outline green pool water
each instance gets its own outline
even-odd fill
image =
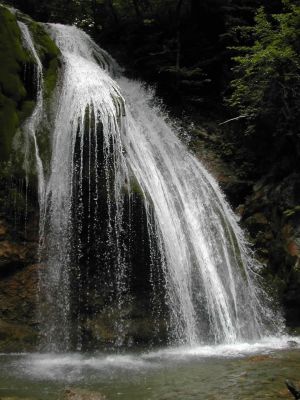
[[[292,399],[285,386],[284,382],[287,378],[296,382],[300,382],[300,338],[267,338],[257,343],[243,343],[231,345],[186,347],[173,348],[137,353],[107,354],[103,353],[91,354],[0,354],[0,400],[23,399],[63,399],[65,389],[83,390],[87,393],[100,393],[105,395],[108,400],[190,400],[203,399],[207,400]]]

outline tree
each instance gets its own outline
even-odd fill
[[[299,115],[300,103],[300,6],[298,2],[291,0],[283,0],[284,11],[277,14],[267,14],[264,8],[259,8],[255,20],[255,25],[253,29],[247,28],[251,33],[253,40],[252,44],[248,46],[234,47],[238,54],[234,59],[236,65],[234,69],[235,79],[231,82],[232,92],[229,102],[231,106],[244,116],[245,126],[244,135],[253,136],[253,142],[260,145],[266,153],[266,148],[277,157],[285,156],[296,160],[300,153],[300,119]]]
[[[285,13],[267,15],[264,9],[260,8],[255,19],[256,24],[252,31],[254,39],[254,45],[234,48],[240,53],[234,59],[237,65],[234,70],[237,78],[232,81],[233,92],[229,101],[231,105],[247,118],[247,133],[253,132],[263,120],[268,120],[272,135],[282,134],[287,135],[292,135],[300,130],[294,126],[296,121],[300,104],[300,6],[290,1],[285,1]]]

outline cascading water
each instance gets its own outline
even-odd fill
[[[35,74],[35,81],[37,89],[36,106],[31,116],[27,120],[24,125],[24,130],[26,134],[25,139],[25,169],[28,169],[29,156],[30,142],[32,142],[34,147],[35,161],[38,178],[38,188],[41,214],[43,212],[44,198],[44,187],[45,185],[43,164],[40,155],[36,133],[43,116],[43,67],[35,47],[30,31],[25,23],[18,21],[18,24],[21,31],[24,45],[32,55],[35,62],[36,69]]]
[[[100,291],[105,291],[106,301],[112,303],[110,317],[114,318],[117,335],[114,345],[123,344],[128,322],[125,310],[133,299],[130,290],[132,275],[132,216],[137,207],[135,201],[137,191],[145,214],[153,286],[155,290],[155,276],[162,275],[160,282],[165,292],[165,300],[170,314],[169,333],[173,340],[190,345],[203,342],[228,343],[261,337],[273,329],[274,317],[262,299],[264,295],[255,281],[257,268],[233,213],[224,198],[217,184],[195,157],[191,155],[177,137],[173,128],[154,101],[153,94],[140,83],[123,77],[112,59],[83,32],[74,27],[50,24],[48,30],[62,53],[63,69],[57,96],[57,109],[52,137],[52,157],[49,176],[44,181],[43,174],[39,172],[41,204],[46,204],[40,218],[45,237],[46,269],[40,280],[46,304],[43,326],[47,350],[67,350],[75,346],[71,330],[78,332],[75,347],[81,349],[82,318],[91,315]],[[74,289],[77,294],[77,301],[84,297],[86,308],[81,314],[72,301]],[[41,163],[37,152],[37,164]]]

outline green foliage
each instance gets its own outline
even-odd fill
[[[233,48],[240,54],[233,58],[237,65],[234,70],[237,78],[232,81],[233,92],[229,101],[230,105],[235,108],[246,117],[246,134],[253,134],[263,130],[268,137],[281,136],[291,136],[293,141],[298,141],[299,129],[300,84],[300,6],[291,0],[286,0],[284,12],[278,14],[268,15],[263,8],[259,8],[255,20],[255,25],[252,31],[254,43],[249,46]]]
[[[300,212],[300,206],[298,205],[291,209],[286,209],[283,213],[286,217],[290,217],[294,215],[295,214]]]

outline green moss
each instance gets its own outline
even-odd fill
[[[36,22],[32,20],[28,21],[29,28],[33,36],[35,42],[38,46],[38,51],[41,58],[43,61],[46,57],[52,59],[58,57],[60,54],[60,52],[54,41],[51,38],[41,23]]]
[[[15,15],[11,13],[8,9],[0,4],[0,36],[1,40],[0,45],[0,51],[5,54],[7,58],[5,63],[1,63],[0,70],[7,70],[12,72],[16,72],[20,71],[20,64],[25,63],[31,61],[30,55],[23,49],[21,38],[21,34],[19,29]]]
[[[55,43],[46,31],[42,24],[29,20],[27,23],[32,35],[40,58],[44,68],[44,94],[46,99],[50,98],[52,93],[56,86],[60,64],[59,58],[60,54],[59,50]]]
[[[20,175],[24,174],[23,168],[24,162],[22,136],[17,140],[19,144],[18,149],[14,148],[14,138],[18,129],[32,113],[36,104],[35,99],[36,95],[33,82],[34,60],[31,54],[23,47],[22,38],[17,19],[26,23],[33,37],[36,49],[43,65],[44,75],[44,93],[46,108],[56,86],[60,64],[60,52],[42,24],[36,22],[27,16],[17,11],[16,15],[11,13],[9,9],[0,4],[0,59],[4,61],[0,63],[0,179],[14,174]],[[49,130],[42,126],[37,135],[43,160],[47,163],[50,157]],[[29,160],[30,175],[35,175],[34,163]]]
[[[0,5],[0,58],[2,61],[0,64],[0,155],[2,161],[8,161],[11,155],[13,138],[16,130],[22,121],[22,115],[21,110],[22,104],[27,95],[27,92],[21,78],[24,64],[32,62],[30,56],[22,46],[21,35],[16,18],[8,9]]]
[[[130,192],[137,195],[141,196],[142,198],[144,197],[144,193],[136,178],[134,177],[133,176],[130,180]]]
[[[48,127],[44,125],[44,127],[40,129],[37,135],[37,140],[39,149],[39,153],[42,161],[43,162],[44,172],[47,174],[49,172],[49,168],[51,160],[51,147],[50,132]]]
[[[18,101],[22,99],[22,98],[26,96],[26,91],[18,75],[11,73],[7,72],[5,77],[6,77],[5,81],[2,82],[2,85],[3,93],[16,101]]]
[[[44,75],[44,88],[45,98],[47,99],[51,98],[51,96],[56,86],[58,76],[58,72],[60,64],[58,59],[57,58],[50,60],[49,66]]]
[[[40,59],[43,65],[43,75],[45,109],[46,113],[50,108],[50,102],[52,95],[57,83],[60,66],[60,51],[45,29],[43,25],[30,19],[22,14],[17,16],[27,24],[31,33]],[[45,172],[47,172],[47,167],[49,164],[51,156],[50,148],[51,148],[48,124],[46,122],[39,130],[37,133],[37,139],[41,158],[44,166]]]
[[[14,101],[8,98],[6,98],[3,104],[0,109],[0,125],[1,129],[0,134],[0,157],[2,161],[7,161],[9,160],[12,147],[13,136],[19,124],[19,120]]]
[[[23,22],[28,26],[31,33],[33,37],[36,48],[44,68],[44,79],[45,97],[46,99],[50,98],[53,91],[56,85],[60,63],[59,59],[60,51],[50,36],[47,32],[42,24],[32,20],[32,19],[23,13],[17,12],[17,16],[19,20]]]
[[[29,117],[32,113],[36,103],[32,100],[27,100],[23,102],[20,113],[19,112],[20,118],[20,120],[23,121]]]

